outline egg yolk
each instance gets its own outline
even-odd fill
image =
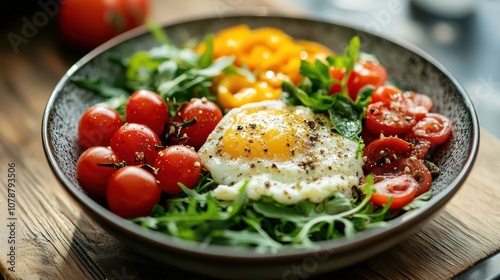
[[[301,129],[305,124],[305,120],[299,116],[293,114],[289,111],[275,109],[273,110],[246,110],[237,115],[233,116],[232,123],[227,129],[221,140],[222,145],[221,150],[234,158],[263,159],[271,159],[283,161],[291,158],[296,154],[301,154],[306,147],[307,143],[305,135]]]

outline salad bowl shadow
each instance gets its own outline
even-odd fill
[[[319,274],[346,267],[375,255],[399,242],[430,220],[453,196],[461,186],[472,168],[477,153],[479,140],[479,126],[477,117],[468,95],[455,79],[436,61],[410,44],[374,35],[344,25],[301,18],[242,16],[200,19],[164,26],[165,31],[174,42],[179,44],[193,38],[202,39],[204,35],[238,24],[246,23],[252,28],[270,26],[279,28],[295,38],[317,41],[340,53],[352,36],[357,35],[361,38],[361,51],[373,54],[387,69],[390,81],[401,88],[417,91],[430,96],[434,103],[434,111],[448,116],[454,125],[451,138],[434,153],[433,160],[440,168],[442,172],[432,185],[433,196],[424,206],[406,213],[388,222],[386,227],[370,229],[357,234],[352,238],[318,241],[319,249],[303,249],[287,248],[271,254],[264,254],[254,249],[212,245],[204,245],[182,240],[143,228],[138,225],[114,215],[99,202],[86,194],[79,185],[76,173],[76,162],[82,151],[78,144],[77,129],[79,118],[87,108],[102,101],[102,97],[75,86],[69,79],[74,76],[90,78],[101,78],[109,82],[122,73],[122,69],[108,60],[110,55],[126,56],[140,50],[147,50],[158,44],[148,30],[140,28],[119,36],[91,52],[70,68],[55,88],[47,104],[42,121],[42,137],[45,154],[54,174],[64,188],[90,217],[106,231],[139,253],[182,269],[218,278],[231,278],[237,275],[242,278],[286,278],[294,277],[292,266],[300,265],[309,260],[314,261],[315,269],[310,274]]]

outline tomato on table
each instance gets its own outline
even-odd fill
[[[107,185],[106,196],[109,209],[114,213],[124,218],[134,218],[149,215],[156,204],[160,201],[161,195],[161,189],[158,185],[155,176],[146,170],[137,166],[126,166],[116,171],[111,177]]]
[[[375,87],[379,87],[386,83],[387,79],[387,72],[384,66],[378,63],[370,61],[358,61],[355,65],[348,79],[347,84],[347,88],[351,99],[355,100],[360,89],[367,85],[371,85]],[[331,76],[339,81],[342,80],[346,72],[345,68],[338,69],[331,67],[330,72]],[[340,82],[332,85],[330,89],[330,93],[336,93],[341,92],[341,87]]]
[[[424,139],[430,142],[435,146],[439,145],[445,142],[449,137],[451,133],[452,128],[452,124],[450,120],[446,117],[440,114],[434,113],[427,113],[424,118],[419,121],[413,126],[411,130],[406,136],[406,138],[419,138]]]
[[[404,157],[408,157],[411,152],[411,148],[410,144],[406,141],[400,138],[396,137],[386,137],[384,138],[376,139],[366,146],[363,152],[364,164],[364,168],[368,171],[378,166],[383,166],[400,159]]]
[[[201,175],[201,160],[198,154],[190,147],[179,145],[174,145],[168,147],[161,151],[159,153],[153,166],[157,169],[156,173],[160,186],[166,193],[173,194],[181,193],[182,189],[178,185],[179,182],[191,190],[197,183]]]
[[[198,149],[204,144],[209,135],[214,129],[222,118],[222,112],[216,104],[204,98],[199,99],[195,98],[185,104],[176,115],[173,121],[178,124],[175,134],[171,139],[172,144],[177,144],[188,145]]]
[[[80,146],[85,150],[93,146],[108,146],[113,135],[123,124],[123,121],[118,112],[110,108],[96,105],[86,110],[80,118],[78,126],[78,137]]]
[[[88,50],[92,49],[96,47],[115,36],[123,32],[143,24],[149,12],[150,0],[72,0],[70,1],[61,1],[58,16],[60,32],[63,38],[69,43],[81,49]]]
[[[386,179],[378,182],[373,185],[376,191],[371,197],[372,202],[377,205],[382,206],[389,202],[390,198],[392,198],[392,202],[388,209],[399,209],[403,207],[413,200],[417,192],[418,183],[411,175],[403,174],[398,176]]]

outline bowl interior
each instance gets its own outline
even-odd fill
[[[457,190],[470,170],[476,154],[479,134],[477,119],[470,100],[460,85],[440,66],[434,60],[408,44],[398,43],[354,29],[335,24],[321,22],[305,19],[296,19],[277,17],[259,17],[245,16],[197,20],[165,27],[167,34],[177,45],[192,39],[202,40],[204,35],[237,24],[245,23],[254,28],[265,26],[272,26],[282,29],[296,39],[314,40],[326,45],[336,52],[342,52],[352,36],[357,35],[361,37],[362,51],[374,54],[387,69],[390,81],[403,89],[417,91],[430,96],[434,103],[433,111],[443,114],[449,117],[453,124],[452,137],[436,151],[433,160],[441,169],[441,174],[433,183],[432,188],[434,195],[426,206],[390,222],[388,227],[377,231],[364,233],[352,239],[339,241],[325,241],[325,248],[336,248],[340,250],[342,246],[350,246],[367,238],[372,238],[390,231],[401,230],[407,223],[415,223],[429,217],[447,201]],[[157,44],[153,37],[145,30],[139,30],[132,34],[125,35],[104,45],[84,58],[69,70],[57,86],[48,103],[43,122],[44,147],[49,161],[57,177],[69,192],[93,215],[100,215],[102,221],[113,223],[115,227],[130,231],[137,235],[147,236],[163,244],[171,242],[169,237],[149,235],[109,213],[103,208],[89,199],[85,199],[76,177],[76,162],[81,151],[77,142],[77,127],[79,118],[86,109],[102,100],[99,96],[76,86],[69,81],[70,76],[80,76],[94,79],[100,77],[111,83],[117,77],[123,74],[121,68],[108,60],[110,55],[118,55],[127,56],[136,51],[149,49]],[[257,253],[251,251],[245,253],[246,257]],[[214,249],[213,254],[220,252]],[[211,252],[210,245],[207,252]]]

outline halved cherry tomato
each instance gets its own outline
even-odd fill
[[[429,190],[432,182],[432,177],[429,171],[425,165],[421,160],[417,159],[407,158],[409,159],[404,159],[400,160],[398,164],[398,168],[402,173],[411,175],[417,182],[418,184],[416,196],[423,194]]]
[[[426,96],[426,95],[409,91],[403,93],[404,96],[407,101],[408,105],[408,111],[414,114],[415,115],[415,119],[418,121],[425,117],[425,113],[426,115],[432,109],[433,103],[430,97]]]
[[[398,176],[386,179],[378,182],[372,186],[377,190],[371,197],[371,201],[377,205],[382,206],[387,203],[392,196],[392,202],[389,209],[397,209],[401,208],[407,204],[412,201],[416,194],[418,183],[411,175],[403,174]]]
[[[419,138],[408,138],[410,139],[405,139],[408,143],[409,141],[412,150],[411,155],[417,158],[418,159],[422,159],[428,154],[431,147],[431,142],[427,140]]]
[[[382,166],[398,160],[403,157],[407,157],[411,154],[411,149],[410,144],[406,141],[400,138],[396,137],[386,137],[384,138],[376,139],[366,146],[363,152],[363,158],[365,159],[364,168],[369,171],[370,170],[377,166]]]
[[[153,208],[159,201],[161,197],[161,189],[158,185],[155,176],[149,172],[137,166],[126,166],[116,171],[111,177],[107,185],[106,197],[109,208],[112,212],[124,218],[132,218],[150,215]]]
[[[401,135],[411,130],[416,123],[414,115],[407,111],[406,107],[401,105],[400,103],[396,103],[386,104],[382,102],[377,102],[368,105],[365,123],[365,125],[368,130],[374,134],[378,134],[382,133],[385,135]]]
[[[432,145],[436,146],[441,144],[447,140],[451,133],[452,125],[451,121],[446,117],[440,114],[434,113],[427,113],[424,118],[419,121],[415,124],[411,130],[407,135],[406,138],[419,138],[424,139],[430,141]]]
[[[381,167],[377,167],[373,168],[370,172],[373,176],[376,183],[377,182],[384,180],[404,174],[409,174],[418,182],[416,195],[417,196],[428,191],[432,182],[432,177],[429,171],[425,165],[421,160],[414,158],[404,158],[397,161]]]
[[[376,88],[374,92],[372,93],[371,97],[371,101],[370,103],[382,102],[386,104],[390,104],[392,102],[400,102],[405,98],[402,91],[396,87],[389,85],[384,85]]]
[[[387,79],[387,72],[385,68],[380,64],[375,62],[367,61],[360,61],[355,64],[353,71],[352,71],[347,83],[348,92],[352,100],[355,100],[360,89],[367,85],[371,85],[375,87],[379,87],[386,83]],[[346,72],[345,68],[340,69],[332,68],[331,67],[330,72],[332,77],[340,81],[344,76]],[[341,92],[341,87],[340,83],[331,85],[333,86],[329,89],[331,94]]]

